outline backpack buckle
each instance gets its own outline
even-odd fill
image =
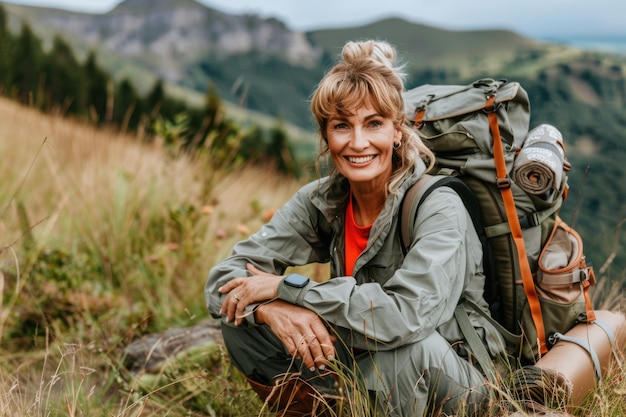
[[[500,102],[495,102],[495,94],[493,95],[488,95],[487,98],[488,100],[492,98],[494,98],[493,104],[491,107],[488,103],[487,107],[483,108],[482,110],[485,114],[496,113],[497,113],[500,108],[503,104]]]
[[[527,229],[541,225],[541,221],[537,212],[532,212],[534,213],[531,213],[526,216],[519,217],[520,226],[522,230]]]
[[[429,94],[424,98],[416,105],[414,118],[413,119],[413,124],[415,128],[420,129],[424,122],[425,113],[427,108],[431,101],[435,98],[435,94]]]
[[[420,129],[423,125],[424,121],[423,121],[425,114],[425,109],[421,109],[419,108],[417,109],[416,110],[415,115],[413,119],[413,125],[416,129]]]
[[[511,181],[509,177],[508,176],[504,178],[496,178],[496,184],[499,190],[503,190],[510,189],[511,187]]]

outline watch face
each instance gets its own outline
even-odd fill
[[[309,278],[305,276],[298,274],[289,274],[291,275],[287,275],[284,279],[285,284],[298,288],[302,288],[308,284],[309,280]]]

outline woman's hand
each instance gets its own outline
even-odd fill
[[[271,300],[277,297],[278,293],[278,287],[284,276],[282,276],[266,273],[255,268],[252,264],[248,264],[247,269],[253,276],[233,279],[218,289],[221,294],[228,294],[223,303],[220,313],[226,315],[229,323],[235,320],[235,325],[240,325],[243,321],[245,309],[248,305]]]
[[[273,332],[282,342],[290,354],[303,360],[304,364],[312,371],[316,368],[323,369],[328,361],[333,360],[335,356],[334,343],[336,339],[331,335],[318,315],[311,310],[279,300],[276,300],[258,307],[255,314],[257,324],[267,324]]]

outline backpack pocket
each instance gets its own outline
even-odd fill
[[[545,244],[538,261],[538,270],[536,276],[537,294],[542,298],[566,304],[573,302],[582,295],[583,284],[588,281],[590,285],[595,285],[595,277],[591,268],[586,266],[582,240],[579,234],[557,217],[552,233]]]
[[[538,263],[538,270],[535,277],[535,285],[541,308],[545,331],[547,337],[555,333],[565,333],[578,323],[586,320],[591,307],[587,290],[590,286],[595,284],[595,278],[592,268],[587,266],[583,252],[582,240],[579,234],[557,217],[555,225],[540,255]],[[528,304],[524,299],[521,327],[524,333],[524,345],[521,353],[524,359],[530,362],[534,362],[538,359],[537,336]],[[524,295],[523,289],[517,293]]]

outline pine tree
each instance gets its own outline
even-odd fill
[[[50,110],[55,108],[60,110],[62,114],[75,114],[86,113],[86,101],[84,89],[84,74],[81,67],[77,61],[70,46],[60,36],[54,36],[53,43],[51,51],[45,55],[42,61],[42,73],[45,78],[45,92],[44,109]]]
[[[165,104],[165,92],[163,84],[163,80],[159,79],[155,83],[145,99],[145,106],[146,110],[152,118],[161,112],[162,108]]]
[[[7,23],[7,17],[5,9],[0,4],[0,89],[0,94],[6,95],[10,95],[15,79],[15,39],[9,31]]]
[[[279,121],[270,131],[270,140],[266,151],[268,159],[275,161],[278,170],[282,173],[296,176],[300,174],[298,168],[293,150],[289,142],[288,136],[284,128]]]
[[[20,34],[17,39],[15,54],[15,71],[14,84],[16,91],[15,97],[22,103],[31,105],[36,104],[40,104],[41,96],[41,84],[43,81],[40,76],[41,72],[41,63],[43,52],[41,42],[34,34],[28,24],[23,24]]]
[[[107,86],[111,81],[109,76],[98,65],[94,51],[90,51],[83,66],[83,70],[86,76],[86,84],[85,88],[86,104],[88,111],[89,119],[100,124],[104,123],[106,119],[107,108],[107,104],[109,97]]]
[[[142,112],[141,104],[139,96],[131,82],[127,79],[123,79],[118,85],[115,91],[114,99],[113,122],[124,130],[130,129],[132,130],[137,128],[139,124]]]

